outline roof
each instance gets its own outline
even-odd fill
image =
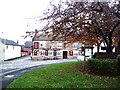
[[[52,35],[46,35],[48,34],[44,35],[37,35],[34,39],[33,37],[33,41],[65,41],[64,37],[60,38],[58,37],[57,36],[54,40]]]
[[[25,44],[26,49],[27,48],[31,48],[32,46],[32,41],[26,41]]]
[[[11,40],[0,38],[0,42],[1,42],[6,45],[20,46],[18,45],[20,44],[18,44],[12,40]]]

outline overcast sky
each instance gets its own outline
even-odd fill
[[[36,28],[40,28],[41,26],[39,22],[35,22],[37,21],[33,19],[29,19],[31,18],[40,16],[45,9],[46,9],[49,4],[49,2],[52,0],[0,0],[0,37],[5,38],[16,41],[19,40],[19,44],[24,43],[25,40],[22,39],[21,35],[24,35],[26,31],[30,30],[34,30]],[[30,27],[27,27],[28,26]]]
[[[26,31],[30,31],[36,29],[38,29],[42,27],[41,23],[40,22],[33,19],[31,18],[41,16],[44,10],[48,8],[49,4],[50,1],[56,2],[60,0],[54,0],[54,1],[52,0],[0,0],[0,37],[5,38],[16,41],[19,40],[19,43],[22,44],[26,41],[25,40],[27,40],[31,40],[29,39],[25,39],[24,41],[24,39],[20,36],[22,35],[26,35],[25,34]]]

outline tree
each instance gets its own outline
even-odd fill
[[[94,7],[92,8],[93,12],[93,16],[95,17],[92,17],[92,23],[93,27],[97,27],[98,34],[101,36],[102,36],[102,37],[105,42],[107,46],[107,53],[109,54],[113,54],[113,53],[112,51],[114,46],[113,41],[114,37],[117,36],[117,33],[115,35],[115,32],[118,32],[120,31],[118,27],[120,26],[120,19],[116,13],[114,13],[119,11],[115,11],[118,10],[120,7],[118,7],[117,5],[116,10],[114,9],[115,7],[111,7],[109,3],[99,3],[98,1],[97,6],[98,7],[100,8],[98,9],[94,9]],[[116,45],[118,46],[116,49],[116,50],[120,48],[117,48],[120,46],[118,45],[120,41],[118,41]],[[114,56],[116,57],[118,53],[118,51],[116,51]],[[118,6],[120,4],[119,2]],[[114,5],[116,5],[115,3]],[[117,39],[119,39],[118,37]]]
[[[51,11],[46,13],[46,17],[41,20],[47,20],[50,22],[48,26],[48,27],[52,29],[53,38],[58,38],[65,37],[66,40],[75,42],[76,41],[86,41],[86,43],[88,43],[92,42],[93,39],[94,41],[96,43],[101,42],[101,40],[106,43],[107,47],[107,53],[114,56],[115,59],[118,54],[119,54],[120,50],[120,40],[119,36],[120,28],[120,2],[116,1],[117,2],[91,2],[93,3],[85,2],[75,2],[73,3],[69,1],[60,1],[58,5],[56,5],[50,4],[53,6],[52,13]],[[115,53],[113,53],[113,49],[114,47],[116,48],[115,51]],[[92,38],[96,38],[94,39]]]

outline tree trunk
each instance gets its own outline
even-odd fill
[[[98,43],[97,46],[97,53],[99,53],[100,44],[102,43]]]
[[[97,53],[99,53],[100,46],[102,42],[102,40],[99,42],[97,42]]]
[[[113,52],[112,49],[113,51],[112,42],[112,37],[110,36],[109,35],[106,41],[108,42],[106,42],[107,46],[107,54],[110,56],[107,58],[113,58],[112,54],[113,56]]]
[[[107,49],[107,54],[112,54],[112,50],[113,48],[111,44],[108,44]]]

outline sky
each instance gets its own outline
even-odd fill
[[[3,38],[13,40],[16,42],[18,39],[20,45],[21,44],[25,44],[23,43],[27,40],[31,40],[31,38],[23,39],[22,35],[25,35],[25,32],[28,31],[35,31],[33,30],[38,29],[42,27],[44,25],[42,24],[38,21],[36,21],[35,17],[37,17],[41,16],[44,10],[47,9],[47,8],[49,4],[50,0],[0,0],[0,37]]]

